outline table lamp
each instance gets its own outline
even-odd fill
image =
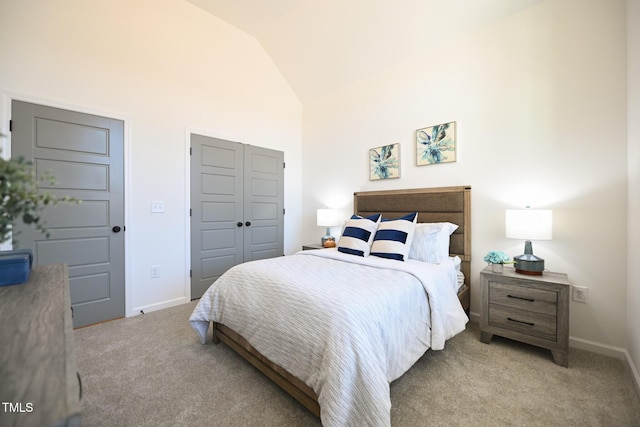
[[[512,210],[506,210],[505,223],[506,230],[505,234],[507,238],[521,239],[525,239],[525,247],[524,254],[514,257],[514,266],[517,273],[533,275],[542,275],[544,270],[544,259],[536,256],[533,253],[531,240],[548,240],[552,239],[552,210],[539,210],[528,207],[526,209]]]
[[[317,209],[317,226],[322,227],[326,227],[326,234],[321,238],[321,242],[323,246],[327,240],[335,241],[334,237],[330,233],[330,227],[334,226],[339,225],[339,215],[337,210],[333,209]]]

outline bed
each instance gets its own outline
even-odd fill
[[[400,262],[374,256],[358,257],[327,249],[301,252],[295,255],[246,263],[239,268],[234,267],[211,286],[195,308],[190,321],[204,343],[210,324],[214,343],[224,342],[322,420],[323,425],[390,425],[389,383],[400,376],[429,349],[443,349],[445,341],[465,329],[469,307],[471,247],[471,187],[462,186],[434,188],[359,192],[354,193],[354,214],[368,218],[380,214],[385,218],[397,218],[417,212],[417,223],[451,223],[457,226],[449,238],[449,258],[437,264],[412,261]],[[359,281],[368,283],[366,290],[348,286]],[[454,282],[454,288],[440,284]]]

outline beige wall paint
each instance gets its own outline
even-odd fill
[[[127,315],[134,314],[184,302],[188,296],[188,278],[187,133],[193,131],[283,151],[287,165],[285,176],[285,204],[286,208],[285,249],[288,254],[299,248],[301,180],[301,105],[287,83],[257,41],[189,3],[179,0],[94,0],[45,0],[36,2],[3,2],[0,17],[0,90],[4,92],[3,117],[8,119],[11,97],[126,119],[127,141]],[[151,200],[165,201],[165,214],[151,214]],[[160,265],[160,279],[150,279],[150,265]]]
[[[416,52],[414,61],[390,65],[389,70],[304,105],[303,124],[303,224],[305,241],[316,241],[323,231],[314,225],[314,209],[326,206],[342,208],[346,216],[352,209],[352,192],[362,190],[426,187],[470,184],[473,188],[472,201],[473,213],[472,314],[480,313],[479,272],[484,266],[483,257],[489,250],[503,250],[513,256],[523,252],[523,242],[504,238],[504,210],[527,206],[554,209],[554,237],[552,241],[534,242],[534,252],[545,259],[548,270],[566,272],[573,284],[589,287],[589,304],[571,303],[570,334],[584,343],[596,343],[618,349],[627,347],[626,314],[627,273],[624,267],[627,214],[626,58],[625,1],[547,1],[432,51]],[[416,167],[415,129],[449,121],[457,121],[459,150],[457,163]],[[401,179],[382,181],[368,181],[368,149],[390,143],[401,143]]]

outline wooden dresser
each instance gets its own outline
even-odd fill
[[[0,287],[0,425],[4,427],[16,427],[79,426],[81,409],[80,399],[81,389],[75,358],[67,265],[62,264],[35,266],[28,282],[24,284]]]
[[[504,268],[503,273],[494,273],[487,267],[481,273],[481,292],[482,310],[480,322],[481,341],[489,344],[494,334],[551,350],[554,362],[567,368],[568,360],[570,285],[566,274],[546,272],[539,276],[519,274],[512,268]]]

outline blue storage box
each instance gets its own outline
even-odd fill
[[[33,261],[32,251],[29,249],[20,249],[22,250],[4,251],[0,251],[0,286],[20,284],[27,282],[29,279]]]

